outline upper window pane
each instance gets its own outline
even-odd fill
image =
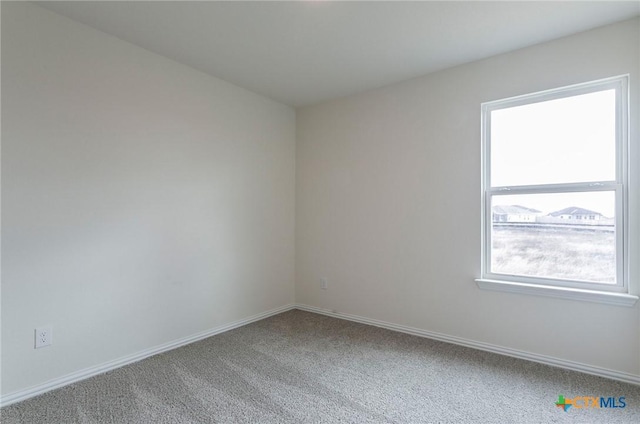
[[[491,187],[587,182],[594,181],[612,181],[616,179],[616,93],[614,89],[601,91],[491,111],[490,137],[491,143]]]

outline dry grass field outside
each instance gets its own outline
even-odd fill
[[[610,227],[600,228],[577,228],[542,225],[494,225],[492,236],[491,269],[494,273],[588,281],[614,284],[616,271],[615,244],[615,234]]]

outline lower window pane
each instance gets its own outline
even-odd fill
[[[615,196],[613,191],[511,195],[492,195],[491,238],[491,273],[615,284],[616,274]]]

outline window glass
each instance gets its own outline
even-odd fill
[[[491,272],[499,274],[616,284],[615,191],[591,192],[538,194],[500,195],[492,196],[491,215]]]
[[[491,111],[491,187],[522,185],[532,185],[597,181],[615,181],[616,158],[616,95],[615,90],[611,89],[592,93],[510,107]]]

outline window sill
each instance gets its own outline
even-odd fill
[[[567,299],[594,302],[608,304],[631,307],[635,305],[639,298],[638,296],[622,293],[606,292],[571,288],[512,282],[486,279],[475,279],[479,288],[489,290],[525,294],[529,294]]]

